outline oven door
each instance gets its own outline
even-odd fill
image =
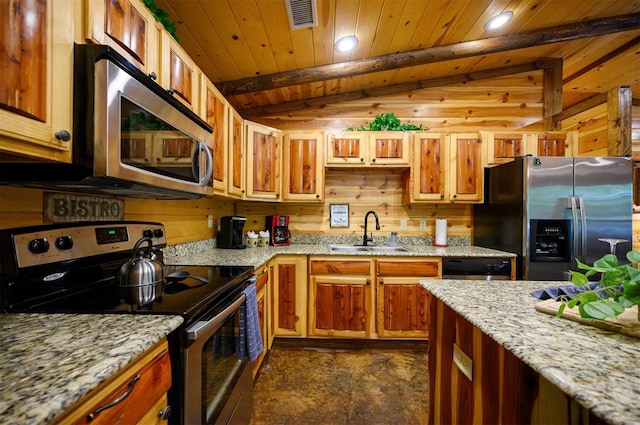
[[[187,347],[183,348],[184,370],[184,424],[208,424],[249,423],[252,405],[252,388],[253,384],[251,364],[246,356],[241,359],[237,359],[236,350],[241,306],[245,301],[245,294],[240,294],[232,303],[209,319],[197,322],[186,328]]]

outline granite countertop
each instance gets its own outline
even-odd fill
[[[434,295],[578,402],[609,423],[622,424],[640,423],[640,340],[539,312],[535,310],[537,299],[529,294],[533,290],[566,284],[566,282],[528,281],[494,281],[424,280],[420,283]]]
[[[242,249],[223,249],[215,248],[213,244],[206,241],[200,243],[186,244],[177,248],[165,249],[164,264],[216,265],[251,266],[256,267],[265,263],[277,255],[321,255],[344,256],[383,256],[406,257],[515,257],[515,254],[481,247],[467,246],[436,247],[425,245],[401,245],[410,251],[389,253],[371,252],[330,252],[328,243],[312,244],[293,244],[289,246],[275,247],[261,247]]]
[[[0,408],[0,423],[11,424],[46,424],[149,349],[181,324],[183,319],[179,316],[133,315],[31,314],[1,314],[0,319]]]

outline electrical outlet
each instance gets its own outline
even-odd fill
[[[407,219],[401,219],[400,222],[400,229],[403,230],[407,230],[408,226],[408,224]]]
[[[426,230],[426,220],[420,220],[420,230]]]

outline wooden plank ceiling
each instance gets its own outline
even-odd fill
[[[393,112],[402,120],[421,124],[432,129],[463,129],[542,128],[542,72],[539,66],[547,58],[563,58],[563,109],[620,85],[631,85],[634,98],[640,98],[640,0],[316,0],[317,26],[292,30],[284,0],[156,0],[156,4],[167,12],[176,24],[181,44],[207,76],[219,87],[236,110],[246,118],[282,129],[326,128],[342,129],[367,123],[378,113]],[[488,19],[507,9],[514,12],[513,21],[498,30],[488,31],[482,28]],[[353,34],[359,38],[358,48],[351,53],[336,53],[332,45],[340,37]],[[353,69],[362,62],[378,64],[354,75],[336,76],[335,72],[341,68]],[[417,65],[413,61],[420,53],[429,59]],[[240,88],[255,84],[260,91],[244,91]],[[311,82],[297,80],[306,75],[316,76]],[[482,50],[499,42],[501,49]],[[569,28],[573,37],[562,37]],[[271,80],[271,88],[262,84]],[[522,42],[532,38],[530,45]]]

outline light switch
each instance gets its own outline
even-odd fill
[[[426,220],[420,220],[420,230],[426,230]]]
[[[400,229],[403,230],[407,230],[408,224],[407,219],[401,219],[400,222]]]
[[[209,215],[207,216],[208,224],[208,228],[213,228],[213,215]]]

